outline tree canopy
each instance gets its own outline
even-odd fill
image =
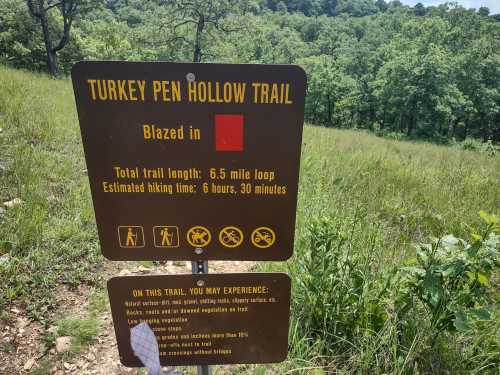
[[[455,4],[426,7],[420,3],[412,7],[402,5],[399,1],[371,0],[199,0],[186,2],[182,0],[107,0],[71,19],[71,31],[66,34],[62,8],[49,9],[47,16],[48,31],[54,48],[64,44],[56,51],[59,71],[66,74],[76,61],[83,59],[100,59],[190,61],[241,63],[300,64],[308,73],[308,91],[306,103],[306,120],[314,124],[344,128],[368,129],[384,134],[393,133],[445,142],[452,138],[461,139],[472,137],[500,142],[500,17],[491,14],[487,8],[467,9]],[[0,61],[24,69],[43,71],[47,65],[46,40],[37,19],[30,10],[29,1],[0,0]],[[74,4],[91,3],[84,1],[65,1]],[[56,2],[45,0],[46,6]]]

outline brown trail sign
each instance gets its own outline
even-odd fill
[[[130,329],[141,322],[147,322],[155,333],[160,352],[160,361],[163,366],[198,364],[198,365],[279,362],[285,360],[287,352],[290,298],[290,279],[286,274],[274,273],[248,273],[246,274],[222,274],[143,276],[114,277],[108,281],[108,290],[120,357],[123,364],[129,367],[141,367],[141,362],[134,356],[130,343]]]
[[[295,66],[154,63],[136,62],[80,62],[72,69],[72,77],[102,253],[110,260],[157,260],[174,259],[197,260],[285,260],[292,256],[306,80],[303,70]]]

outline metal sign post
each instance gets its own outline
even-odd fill
[[[202,365],[204,366],[199,366],[197,367],[198,371],[198,375],[210,375],[212,374],[210,366],[206,365]]]
[[[208,274],[208,261],[204,261],[201,260],[197,261],[192,261],[192,274]],[[210,366],[206,365],[201,365],[203,366],[197,366],[197,374],[200,375],[210,375],[212,374]],[[198,254],[202,254],[203,250],[204,249],[198,248],[194,251]]]

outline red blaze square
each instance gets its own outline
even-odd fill
[[[238,115],[216,114],[215,117],[215,141],[216,151],[243,151],[243,115]]]

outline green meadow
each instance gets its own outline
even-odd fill
[[[497,373],[500,361],[498,262],[498,217],[500,206],[500,156],[491,152],[468,151],[458,146],[440,146],[427,143],[390,140],[360,131],[333,129],[308,125],[304,127],[295,251],[294,256],[285,264],[262,264],[260,268],[285,270],[293,279],[293,294],[289,357],[282,365],[236,368],[233,373],[376,374]],[[59,310],[53,292],[60,285],[97,284],[99,264],[105,262],[100,253],[71,84],[67,79],[54,80],[42,75],[0,67],[0,203],[17,200],[0,211],[0,309],[15,305],[26,310],[30,318],[43,321],[49,312]]]
[[[498,234],[498,219],[486,216],[485,211],[498,215],[500,203],[500,166],[498,157],[451,147],[383,139],[367,133],[306,126],[303,143],[295,254],[283,269],[291,275],[293,282],[290,370],[300,368],[307,369],[323,366],[319,373],[401,374],[454,373],[495,373],[500,360],[498,309],[498,272],[498,235],[487,249],[482,248],[475,259],[465,254],[471,240],[495,227]],[[488,264],[482,271],[488,276],[480,293],[466,275],[471,269],[478,270],[475,263]],[[457,316],[469,308],[470,317],[485,305],[489,312],[477,320],[467,318],[465,326],[459,326]],[[482,250],[493,255],[479,256]],[[473,298],[474,293],[481,294],[482,298]]]

